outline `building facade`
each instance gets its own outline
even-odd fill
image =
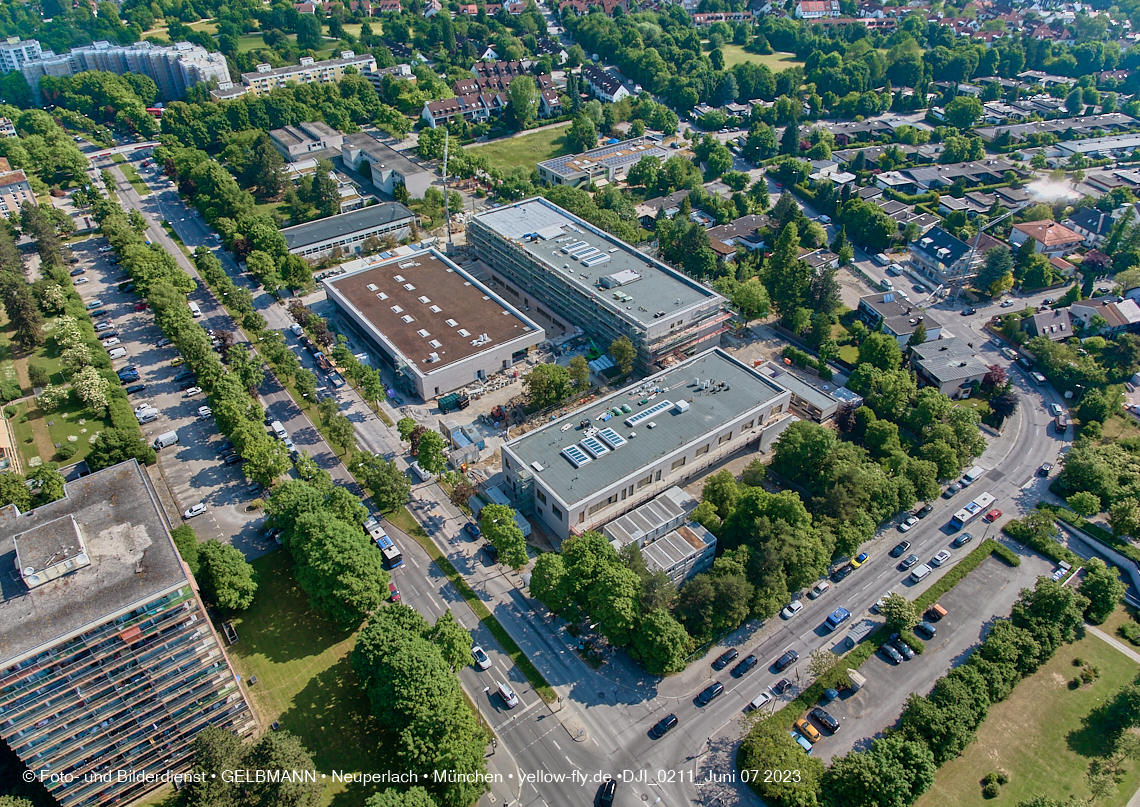
[[[370,54],[356,55],[352,50],[341,51],[339,57],[318,62],[311,57],[302,57],[298,65],[291,65],[275,68],[268,64],[258,64],[255,72],[242,74],[242,82],[252,91],[258,94],[265,94],[275,89],[287,86],[290,81],[302,84],[337,82],[344,77],[346,68],[351,67],[366,78],[376,70],[376,59]]]
[[[65,497],[22,514],[12,505],[0,509],[0,545],[12,575],[0,598],[0,708],[4,716],[0,734],[32,772],[74,777],[72,782],[48,779],[44,784],[62,807],[125,803],[164,783],[144,778],[188,771],[192,764],[192,743],[199,730],[211,726],[243,736],[256,730],[255,720],[194,585],[166,527],[156,493],[134,460],[67,482]],[[119,779],[120,772],[131,772],[134,778]]]
[[[672,156],[655,141],[647,137],[638,137],[618,143],[602,146],[580,154],[565,155],[536,163],[540,180],[546,184],[563,185],[578,187],[605,180],[609,182],[623,181],[631,168],[644,157],[654,157],[663,162]]]
[[[912,304],[897,292],[893,291],[864,296],[860,298],[856,314],[873,330],[881,329],[885,333],[894,337],[904,349],[921,322],[926,330],[926,343],[941,338],[942,324],[926,310]]]
[[[716,537],[701,525],[688,520],[689,515],[699,502],[676,486],[665,491],[653,500],[607,524],[602,531],[618,551],[631,544],[638,545],[650,573],[663,572],[675,586],[679,586],[687,579],[711,569],[716,551]]]
[[[0,73],[22,72],[23,64],[40,58],[42,53],[41,46],[37,40],[22,40],[18,37],[10,37],[0,44]]]
[[[729,316],[722,296],[544,199],[538,197],[477,214],[468,221],[467,238],[475,253],[491,269],[492,279],[506,288],[506,294],[525,310],[533,304],[569,332],[576,326],[606,345],[621,337],[629,338],[637,350],[637,365],[644,370],[670,355],[680,359],[715,345],[727,328]]]
[[[387,194],[393,195],[397,185],[404,185],[411,198],[422,198],[434,179],[433,173],[404,154],[379,141],[371,133],[362,132],[346,136],[340,150],[344,163],[361,172],[367,164],[372,185]]]
[[[1015,224],[1010,233],[1010,243],[1016,248],[1020,248],[1027,240],[1034,240],[1034,251],[1048,257],[1062,256],[1080,247],[1084,239],[1080,234],[1051,220],[1042,220]]]
[[[23,170],[17,170],[0,173],[0,215],[11,218],[20,216],[20,206],[25,202],[35,203],[35,196]]]
[[[381,361],[394,371],[399,388],[426,401],[501,372],[524,360],[531,349],[545,340],[545,330],[434,249],[385,259],[369,258],[347,268],[346,273],[323,281],[329,299],[377,351]]]
[[[908,247],[912,268],[934,281],[940,283],[962,279],[975,274],[978,264],[984,260],[984,255],[973,251],[969,245],[939,227],[932,227],[919,239],[910,243]]]
[[[389,236],[398,241],[410,236],[415,217],[413,213],[403,205],[395,202],[387,202],[336,215],[290,227],[281,230],[290,252],[311,261],[316,261],[333,254],[337,249],[341,255],[358,254],[363,251],[364,242],[372,237],[382,240]]]

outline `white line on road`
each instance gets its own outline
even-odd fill
[[[551,742],[553,743],[558,750],[562,750],[557,741],[553,740]]]
[[[570,758],[568,755],[564,755],[564,758],[566,758],[571,767],[575,767],[575,763]]]

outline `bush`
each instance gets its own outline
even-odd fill
[[[28,371],[29,381],[32,387],[46,387],[50,382],[50,376],[47,368],[39,364],[29,364]]]
[[[916,605],[920,611],[924,611],[932,605],[992,554],[996,554],[1003,559],[1015,566],[1020,564],[1020,560],[1016,555],[993,539],[987,539],[965,557],[948,573],[941,578],[915,601]]]
[[[1140,646],[1140,624],[1134,621],[1130,621],[1118,627],[1117,632],[1121,637],[1125,639],[1133,645]]]
[[[992,799],[997,797],[1000,793],[1000,785],[995,781],[986,784],[983,788],[983,796],[987,799]]]
[[[1092,665],[1088,665],[1081,671],[1080,676],[1083,683],[1090,684],[1097,680],[1100,676],[1100,672],[1098,667]]]
[[[983,786],[989,784],[998,782],[998,774],[995,772],[991,772],[985,776],[982,781]]]
[[[18,411],[18,407],[15,405],[9,405],[4,407],[3,411],[6,418],[10,419],[15,416]]]
[[[22,390],[18,380],[14,379],[5,379],[0,382],[0,401],[5,402],[11,401],[16,399],[22,397]]]
[[[78,446],[73,443],[64,443],[56,450],[56,456],[61,460],[69,460],[78,452]]]
[[[997,780],[998,784],[1003,785],[1009,783],[1009,776],[1006,771],[1002,770],[1002,771],[997,772]]]

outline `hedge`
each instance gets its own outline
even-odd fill
[[[1020,559],[1016,554],[993,539],[986,539],[947,573],[915,600],[915,604],[922,613],[961,581],[967,574],[975,569],[984,560],[993,553],[1013,566],[1020,566]]]

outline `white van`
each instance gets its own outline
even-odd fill
[[[880,281],[880,285],[883,291],[893,291],[893,284],[891,280],[886,278]]]
[[[302,336],[304,332],[302,326],[299,324],[294,323],[294,324],[290,326],[290,330],[294,335],[298,337]]]
[[[287,438],[288,434],[282,423],[279,421],[272,421],[271,427],[276,437],[283,440]]]
[[[885,266],[891,263],[891,261],[888,255],[884,253],[879,253],[872,257],[874,261],[880,265]]]
[[[198,318],[202,316],[201,308],[196,303],[191,301],[188,302],[188,306],[194,318]]]
[[[961,479],[961,483],[964,487],[968,486],[979,479],[979,478],[987,472],[979,466],[974,466],[964,473]]]
[[[932,572],[932,567],[927,564],[921,564],[913,570],[910,576],[911,581],[916,583],[921,581]]]
[[[412,461],[410,465],[411,469],[417,478],[422,482],[429,482],[435,480],[435,475],[423,469],[419,466],[418,461]]]
[[[113,360],[127,357],[127,349],[124,347],[115,347],[109,351],[109,357]]]
[[[157,450],[161,450],[161,449],[178,443],[179,439],[177,433],[172,431],[160,435],[154,440],[153,447]]]

